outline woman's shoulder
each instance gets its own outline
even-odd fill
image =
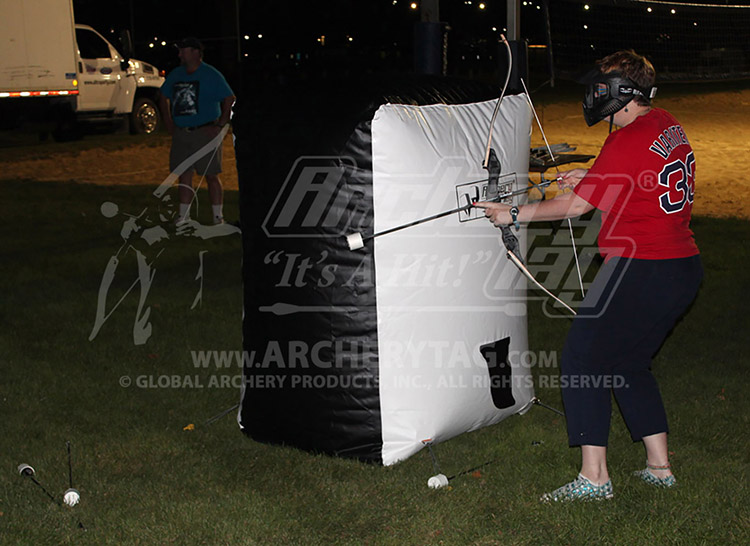
[[[654,115],[660,119],[665,120],[670,124],[679,123],[675,117],[668,111],[662,108],[656,107],[652,107],[651,111]]]
[[[622,143],[631,140],[638,140],[645,135],[650,135],[653,133],[660,133],[664,130],[674,125],[679,125],[679,122],[667,111],[663,109],[654,107],[646,114],[640,117],[630,124],[615,132],[609,136],[614,136],[614,140]]]

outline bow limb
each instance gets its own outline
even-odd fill
[[[540,289],[563,306],[574,316],[577,314],[571,307],[544,287],[533,275],[519,258],[512,251],[508,250],[506,254],[507,258],[532,282]]]

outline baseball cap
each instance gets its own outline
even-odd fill
[[[193,48],[198,49],[202,51],[203,49],[203,45],[197,38],[193,37],[186,37],[181,40],[177,41],[174,45],[179,49],[188,48]]]

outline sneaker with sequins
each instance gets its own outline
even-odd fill
[[[653,486],[666,488],[675,486],[677,485],[676,478],[672,475],[662,478],[655,476],[648,467],[645,469],[633,472],[633,475],[639,478],[646,483]]]
[[[575,480],[549,493],[544,494],[540,499],[543,502],[563,502],[587,500],[603,500],[613,498],[613,488],[611,480],[601,485],[596,485],[582,475],[580,473]]]

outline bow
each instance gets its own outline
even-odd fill
[[[488,171],[487,188],[487,201],[498,201],[502,199],[498,194],[498,182],[501,170],[501,165],[492,146],[492,140],[494,124],[507,88],[513,61],[511,48],[504,35],[500,35],[507,50],[508,58],[508,70],[503,88],[491,118],[483,166]],[[553,294],[536,279],[526,266],[521,255],[519,241],[510,226],[500,226],[503,243],[506,249],[506,257],[536,286],[563,306],[575,316],[576,312],[567,304]],[[528,100],[537,121],[539,121],[525,85],[521,79]],[[545,135],[544,139],[550,154],[555,161]],[[576,263],[580,281],[581,277],[576,252]],[[521,228],[516,221],[515,227],[517,231]],[[572,226],[568,220],[572,239]],[[548,185],[552,180],[538,186]],[[583,292],[583,286],[581,281],[581,289]]]

